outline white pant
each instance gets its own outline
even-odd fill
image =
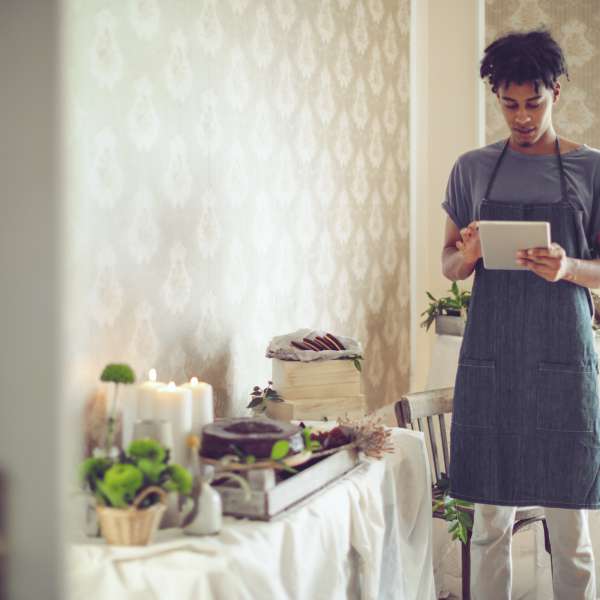
[[[471,544],[471,600],[510,600],[512,579],[511,555],[512,528],[517,508],[482,504],[475,504],[474,523]],[[596,594],[594,562],[588,524],[588,513],[584,510],[544,508],[550,537],[552,556],[554,600],[596,600]]]

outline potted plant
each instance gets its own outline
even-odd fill
[[[428,290],[426,293],[430,300],[429,307],[420,315],[426,317],[420,325],[428,330],[435,321],[435,330],[437,334],[453,335],[462,336],[464,332],[464,328],[467,316],[471,292],[467,290],[460,291],[457,284],[454,281],[449,291],[450,295],[436,299]]]
[[[169,451],[156,441],[149,439],[138,439],[131,443],[126,452],[122,451],[115,458],[107,456],[86,458],[80,466],[80,475],[84,488],[94,497],[101,533],[109,544],[122,545],[147,545],[157,529],[164,511],[166,495],[172,492],[189,495],[192,489],[192,475],[179,464],[169,464]]]
[[[107,457],[110,454],[113,443],[118,405],[119,386],[133,384],[135,381],[135,376],[133,370],[129,365],[112,363],[107,365],[102,372],[100,378],[101,382],[111,382],[115,384],[111,408],[108,418],[107,431],[105,441],[105,453]]]
[[[250,394],[250,401],[246,408],[252,410],[253,415],[257,416],[263,414],[266,410],[268,405],[266,401],[279,402],[283,402],[283,399],[279,395],[276,390],[272,388],[273,382],[269,380],[267,387],[261,389],[259,386],[255,386]]]

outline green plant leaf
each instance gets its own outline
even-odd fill
[[[454,499],[454,503],[458,506],[459,506],[472,509],[474,505],[473,504],[472,502],[462,500],[458,499]]]
[[[271,460],[278,461],[286,457],[288,454],[290,446],[288,440],[278,440],[273,446],[271,452]]]
[[[312,442],[311,435],[312,432],[310,427],[304,427],[302,431],[303,436],[304,440],[304,445],[306,449],[310,450],[312,446]]]
[[[263,403],[263,399],[262,395],[260,396],[253,396],[250,402],[247,406],[247,408],[254,408],[258,406]]]
[[[463,544],[467,544],[467,531],[465,527],[461,525],[462,526],[459,526],[456,533]]]
[[[354,358],[353,361],[353,363],[356,369],[360,372],[362,372],[362,366],[359,359],[358,358]]]

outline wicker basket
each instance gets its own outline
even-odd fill
[[[96,507],[101,532],[107,543],[114,545],[139,546],[148,544],[151,540],[158,527],[166,507],[166,491],[156,486],[150,486],[137,496],[130,508],[122,509],[100,506]],[[138,509],[139,504],[151,493],[158,493],[161,499],[160,503],[145,509]]]

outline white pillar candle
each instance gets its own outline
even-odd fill
[[[148,379],[137,387],[137,416],[136,420],[151,420],[155,418],[154,412],[155,398],[157,390],[165,386],[165,383],[157,381],[157,373],[155,368],[149,370]]]
[[[155,419],[159,420],[163,419],[170,422],[172,426],[173,442],[173,446],[171,454],[171,461],[184,465],[186,464],[187,451],[186,438],[190,433],[192,428],[192,394],[190,390],[185,388],[176,386],[172,380],[168,385],[160,387],[155,393],[154,410]]]
[[[214,421],[213,393],[213,389],[211,385],[205,382],[200,382],[196,377],[192,377],[190,381],[182,386],[192,391],[192,433],[200,435],[203,426]]]

